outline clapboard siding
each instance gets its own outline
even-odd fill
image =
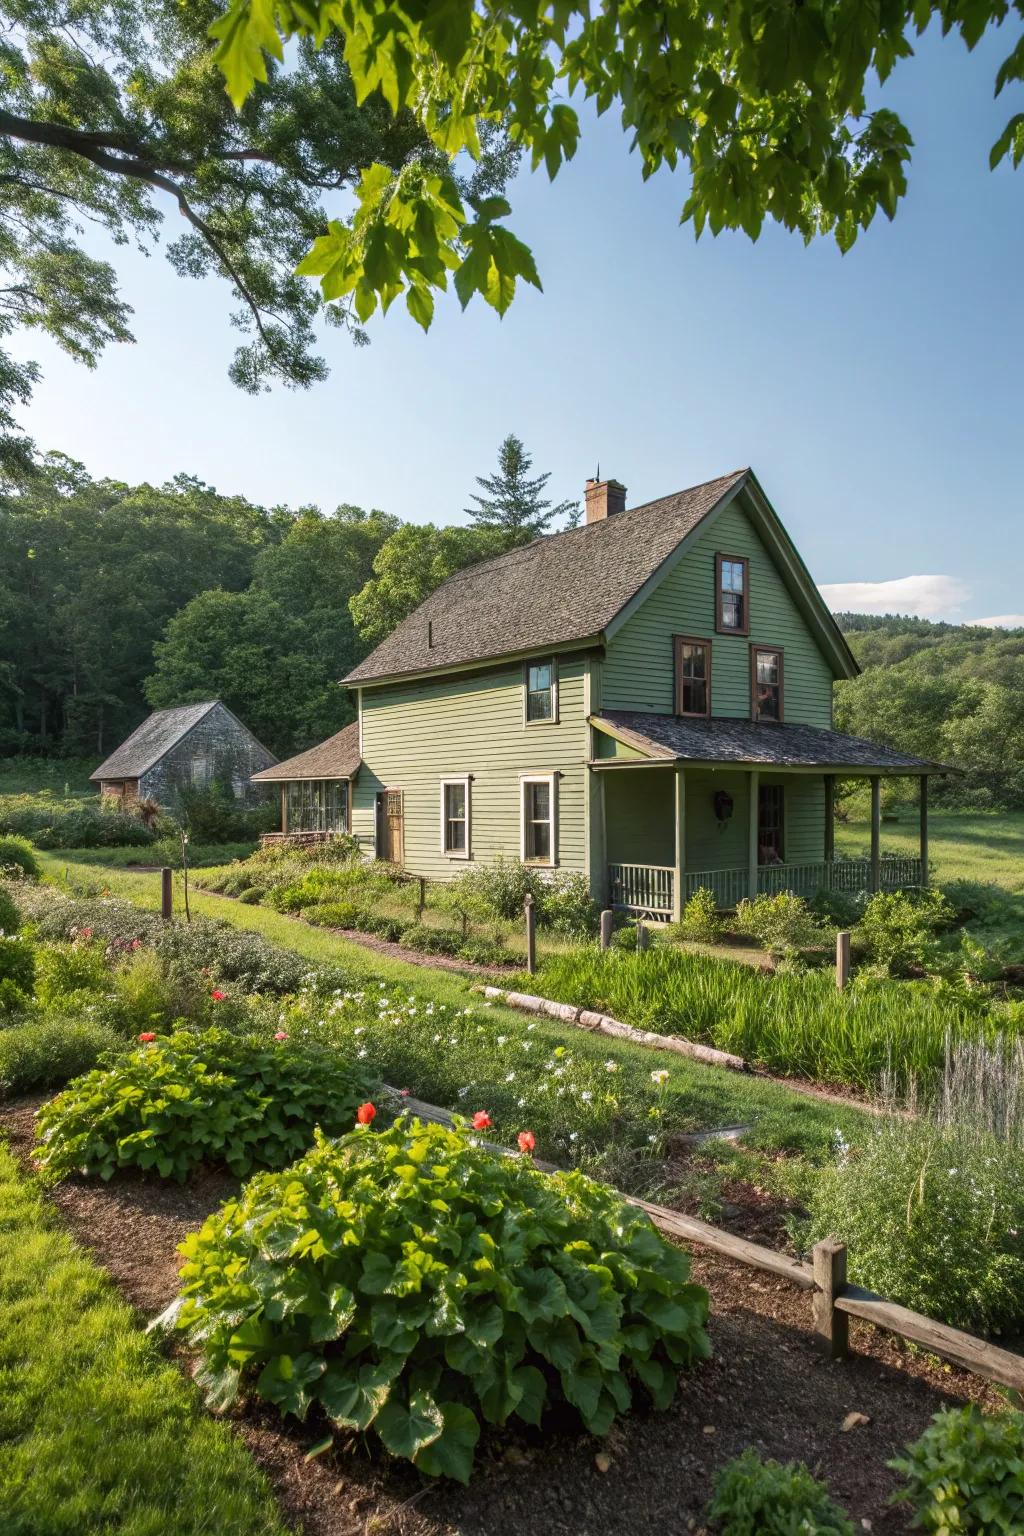
[[[755,643],[781,647],[784,652],[784,704],[786,720],[829,728],[832,723],[832,670],[746,512],[735,504],[722,513],[611,640],[603,667],[602,702],[604,708],[672,713],[674,709],[672,636],[679,633],[712,640],[712,712],[715,716],[749,718],[751,706],[749,645]],[[750,633],[747,637],[715,634],[715,552],[744,556],[749,560]]]
[[[375,797],[382,788],[400,788],[404,791],[405,861],[408,870],[435,878],[449,878],[478,863],[520,856],[520,775],[557,773],[557,866],[562,869],[585,869],[584,775],[588,744],[584,691],[585,658],[562,657],[559,668],[559,721],[525,726],[523,722],[523,668],[517,665],[453,679],[435,679],[396,687],[364,688],[362,696],[362,765],[353,798],[353,830],[368,851],[375,846]],[[471,775],[471,860],[447,858],[440,847],[440,787],[442,778]]]

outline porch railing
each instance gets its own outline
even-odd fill
[[[772,894],[785,891],[811,898],[820,891],[855,892],[871,888],[871,861],[867,857],[795,864],[763,865],[758,868],[758,893]],[[610,864],[610,906],[653,920],[669,920],[672,916],[674,871],[671,867],[630,864]],[[711,890],[720,909],[731,909],[750,894],[749,869],[744,867],[684,872],[682,898],[686,901],[701,887]],[[881,890],[895,890],[922,885],[922,866],[919,856],[882,856],[879,868],[879,882]]]
[[[629,911],[637,916],[666,921],[672,918],[674,872],[673,867],[621,864],[609,864],[610,894],[611,907]]]

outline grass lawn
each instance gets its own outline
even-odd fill
[[[943,882],[961,879],[996,883],[1008,891],[1024,896],[1024,812],[932,812],[929,817],[930,858],[936,880]],[[919,847],[919,826],[916,808],[906,808],[900,812],[898,822],[884,821],[881,830],[882,853],[917,854]],[[836,852],[844,856],[866,855],[870,848],[870,824],[866,821],[852,821],[836,825]]]
[[[270,1487],[232,1431],[207,1416],[190,1381],[141,1334],[129,1305],[119,1298],[112,1283],[61,1227],[55,1213],[6,1147],[0,1144],[0,1444],[0,1527],[6,1536],[103,1536],[114,1532],[124,1536],[286,1536]]]
[[[137,847],[119,846],[90,849],[56,850],[53,857],[60,859],[63,855],[77,866],[86,865],[113,869],[143,865],[151,867],[166,861],[149,844]],[[257,841],[249,840],[240,842],[204,845],[197,844],[189,846],[189,861],[192,868],[206,868],[225,864],[232,860],[248,858],[257,848]]]
[[[53,759],[34,756],[15,756],[0,759],[0,796],[12,794],[32,794],[48,790],[63,795],[66,786],[70,795],[96,795],[96,786],[89,782],[89,775],[96,766],[96,759],[76,758],[63,758]]]
[[[862,1110],[817,1101],[772,1081],[734,1073],[546,1021],[537,1021],[537,1037],[555,1045],[569,1045],[576,1055],[620,1062],[623,1069],[645,1076],[653,1069],[667,1067],[671,1076],[666,1088],[672,1123],[687,1131],[751,1122],[756,1128],[751,1142],[765,1148],[805,1151],[819,1158],[824,1155],[838,1126],[847,1140],[862,1141],[871,1120]],[[236,927],[248,929],[319,964],[343,966],[354,981],[384,981],[405,986],[425,1000],[459,1009],[480,1004],[468,977],[382,955],[328,931],[317,929],[273,910],[195,891],[190,901],[193,913],[223,919]],[[116,869],[103,882],[110,893],[151,909],[160,907],[159,874]],[[71,887],[96,887],[95,869],[60,854],[39,854],[45,874],[59,881],[67,870]],[[525,1016],[495,1005],[491,1016],[521,1031]],[[175,910],[181,911],[181,881],[176,876]]]

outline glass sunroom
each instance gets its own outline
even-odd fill
[[[352,785],[359,768],[359,724],[353,723],[335,736],[303,753],[279,763],[254,776],[254,783],[280,786],[281,825],[279,831],[264,834],[263,843],[324,841],[351,832]]]

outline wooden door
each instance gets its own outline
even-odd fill
[[[399,789],[387,789],[380,795],[381,851],[381,858],[400,866],[404,864],[404,831],[403,792]]]

